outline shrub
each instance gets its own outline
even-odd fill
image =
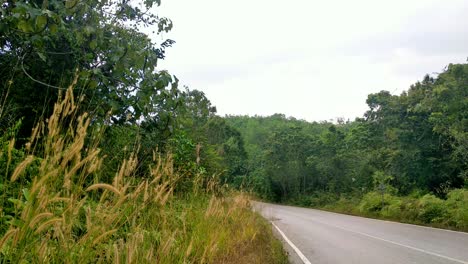
[[[316,207],[321,207],[332,204],[338,200],[339,198],[338,196],[333,193],[327,192],[318,192],[313,195],[309,197],[308,202],[309,202],[309,206]]]
[[[444,201],[431,194],[425,194],[418,202],[419,207],[418,214],[418,219],[424,223],[442,223],[446,217],[447,211],[444,204]]]
[[[418,222],[418,207],[417,209],[418,204],[418,200],[414,198],[408,197],[401,197],[402,201],[401,206],[400,204],[401,213],[399,217],[396,218],[411,222]]]
[[[384,195],[384,201],[382,205],[382,195],[376,192],[370,192],[365,195],[364,196],[359,205],[359,211],[362,213],[374,213],[379,211],[383,209],[381,208],[386,205],[386,198]]]
[[[308,195],[307,195],[299,194],[301,195],[297,195],[293,198],[287,202],[287,203],[300,206],[309,207],[307,206],[312,206],[312,202],[311,201],[312,197]]]
[[[461,229],[466,230],[468,229],[468,189],[456,189],[449,192],[447,196],[447,199],[445,203],[448,211],[449,217],[449,224]]]
[[[325,209],[329,209],[334,210],[345,213],[349,213],[353,214],[356,213],[356,209],[359,204],[360,200],[358,198],[354,197],[349,197],[341,196],[340,198],[331,204],[324,206]]]
[[[403,202],[401,198],[392,196],[388,200],[388,205],[382,210],[381,211],[381,215],[387,218],[395,219],[399,219],[401,217],[402,209]]]

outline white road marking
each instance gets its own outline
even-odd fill
[[[427,254],[439,257],[439,258],[443,258],[451,261],[464,264],[468,264],[468,262],[462,260],[456,259],[443,255],[418,248],[396,242],[378,237],[374,236],[361,232],[347,229],[342,227],[319,221],[315,220],[311,220],[325,225],[326,225],[350,232],[358,234],[375,239],[379,240],[396,245],[407,248]]]
[[[284,233],[280,230],[278,226],[277,226],[272,222],[271,222],[272,224],[282,236],[286,242],[290,245],[299,257],[300,257],[304,264],[311,264],[311,263],[299,249],[290,241]]]
[[[389,223],[396,224],[406,225],[419,228],[430,229],[438,231],[441,231],[455,233],[464,235],[468,235],[468,233],[461,231],[452,230],[448,229],[438,228],[427,226],[418,225],[414,224],[397,222],[393,221],[376,219],[369,218],[367,219],[378,220]]]
[[[466,232],[447,229],[433,227],[420,225],[413,224],[400,222],[388,220],[379,219],[363,216],[339,213],[335,212],[312,208],[300,207],[288,206],[284,205],[280,205],[278,206],[289,207],[304,209],[316,211],[318,211],[321,213],[326,213],[338,215],[343,216],[347,216],[357,218],[363,218],[368,220],[379,221],[389,223],[391,224],[406,225],[418,228],[429,229],[439,231],[455,233],[464,235],[468,235],[468,233]]]

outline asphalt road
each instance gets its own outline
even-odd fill
[[[318,210],[261,203],[255,203],[256,210],[273,223],[302,254],[311,263],[328,263],[332,264],[349,263],[377,263],[381,264],[392,263],[402,264],[407,263],[433,264],[438,263],[463,263],[468,264],[468,233],[458,232],[371,219],[327,212]],[[293,263],[308,262],[302,260],[292,249],[291,245],[285,242],[291,253]]]

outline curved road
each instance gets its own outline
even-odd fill
[[[378,220],[340,214],[317,210],[287,206],[276,205],[256,202],[255,207],[261,214],[273,223],[302,254],[303,260],[297,255],[289,244],[288,246],[291,256],[292,263],[328,263],[332,264],[349,263],[378,263],[382,264],[391,263],[410,263],[433,264],[437,263],[460,264],[468,264],[468,233],[458,232]]]

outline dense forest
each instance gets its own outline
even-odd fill
[[[451,65],[436,78],[427,76],[421,81],[413,85],[405,92],[398,96],[385,91],[369,95],[366,101],[369,107],[363,118],[358,118],[352,122],[340,120],[335,124],[326,122],[311,123],[277,114],[269,117],[228,116],[226,121],[242,133],[245,143],[245,147],[249,155],[248,171],[256,191],[264,196],[277,201],[284,201],[297,195],[320,191],[339,193],[370,191],[382,183],[404,195],[416,190],[431,192],[441,197],[445,196],[448,190],[462,187],[468,183],[468,134],[468,65]]]
[[[413,211],[422,222],[432,223],[447,218],[458,218],[458,226],[466,228],[468,224],[468,209],[465,204],[468,198],[468,192],[461,189],[468,187],[468,64],[450,65],[436,77],[426,76],[400,95],[393,95],[385,90],[367,97],[368,110],[363,117],[351,122],[338,119],[338,123],[322,122],[308,122],[279,114],[267,117],[228,116],[225,121],[241,133],[248,158],[243,168],[247,174],[236,177],[235,184],[243,184],[265,199],[278,202],[289,202],[309,206],[332,206],[340,199],[346,206],[360,208],[353,213],[375,213],[392,214],[396,218],[404,211]],[[448,198],[455,203],[454,208],[456,216],[445,211],[444,201]],[[405,203],[417,206],[405,208]],[[414,197],[407,201],[400,197]],[[405,219],[410,222],[419,219]]]

